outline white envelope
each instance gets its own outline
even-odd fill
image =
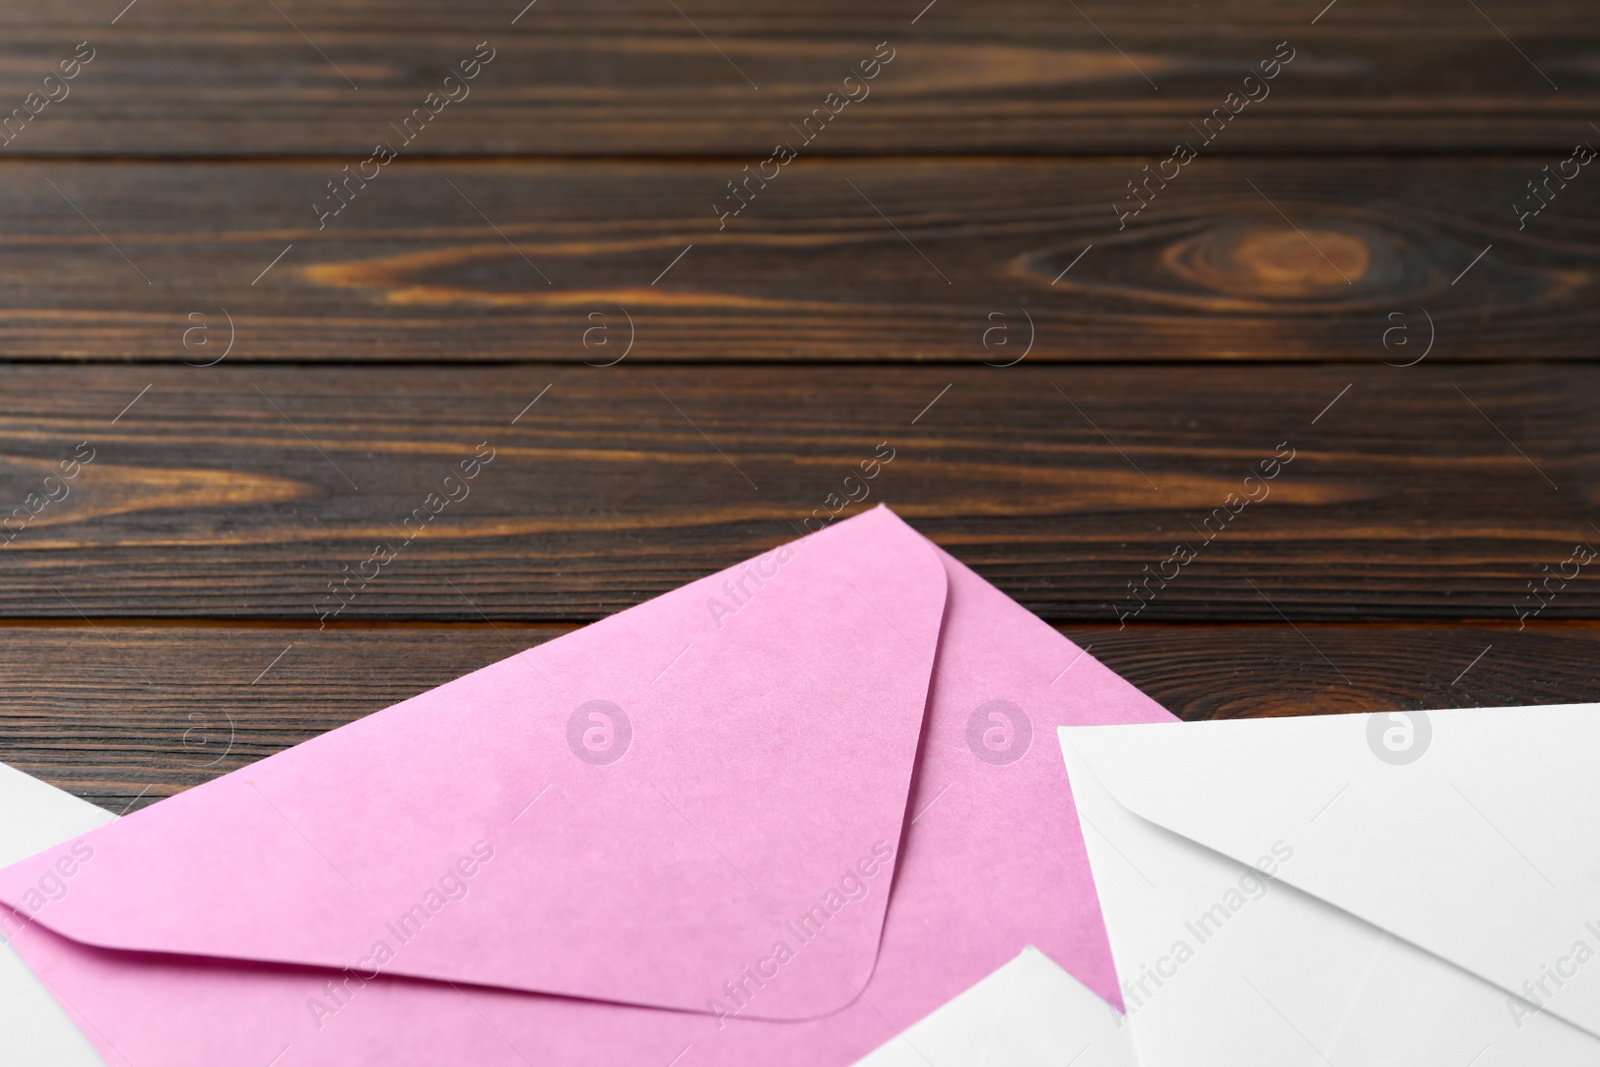
[[[1600,705],[1548,706],[1061,728],[1059,734],[1128,1012],[1128,1024],[1140,1064],[1424,1065],[1600,1064]]]
[[[1064,1067],[1138,1067],[1125,1017],[1031,945],[1009,962],[856,1063],[853,1067]]]
[[[19,921],[0,906],[0,1067],[99,1067],[104,1062],[42,983],[6,943]],[[116,819],[110,813],[0,762],[0,868],[70,839]],[[71,893],[71,877],[57,877],[38,887],[44,906]]]

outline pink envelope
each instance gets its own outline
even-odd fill
[[[11,941],[111,1065],[455,1062],[482,1064],[843,1064],[858,1059],[1033,944],[1118,1007],[1118,985],[1054,734],[1058,725],[1170,720],[1164,710],[881,507],[474,673],[165,801],[0,872],[0,899],[28,919]],[[67,893],[45,897],[38,888],[52,870]]]

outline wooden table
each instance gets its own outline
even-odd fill
[[[1574,546],[1600,546],[1597,430],[1600,174],[1574,145],[1600,142],[1600,8],[1573,0],[1371,3],[1128,0],[752,4],[720,0],[354,0],[14,2],[0,10],[0,106],[12,110],[0,149],[0,514],[12,514],[0,537],[0,758],[118,812],[146,804],[792,538],[806,516],[885,504],[1177,713],[1189,718],[1600,700],[1600,567]],[[849,471],[884,448],[895,456],[858,503]],[[493,451],[464,494],[450,472]],[[403,544],[390,562],[371,563],[378,542]]]

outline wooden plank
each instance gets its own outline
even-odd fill
[[[83,625],[5,627],[7,655],[0,659],[0,688],[7,696],[0,713],[0,759],[120,813],[218,776],[512,654],[565,630],[501,623],[498,631],[483,623],[440,628],[254,627]]]
[[[430,154],[725,154],[762,158],[832,92],[854,91],[842,81],[884,41],[894,61],[804,149],[814,154],[1166,152],[1279,51],[1295,57],[1215,147],[1218,152],[1431,151],[1447,148],[1560,150],[1591,135],[1586,122],[1600,111],[1600,69],[1593,57],[1600,13],[1582,0],[1486,1],[1477,9],[1448,0],[1418,0],[1402,5],[1296,3],[1085,0],[1074,9],[1037,0],[863,6],[838,0],[755,7],[730,0],[697,0],[677,6],[584,0],[474,0],[443,6],[423,1],[253,4],[190,0],[71,7],[36,1],[10,4],[0,18],[0,99],[11,109],[42,88],[42,77],[86,39],[96,57],[3,151],[14,153],[149,155],[324,154],[358,158],[416,108],[484,41],[495,53],[458,105],[446,105],[412,148]]]
[[[0,759],[117,812],[145,806],[566,631],[513,624],[370,628],[104,626],[94,629],[81,625],[6,628],[7,656],[0,658]],[[1536,622],[1520,633],[1514,627],[1305,625],[1298,631],[1280,624],[1257,626],[1131,626],[1122,631],[1072,628],[1065,633],[1183,719],[1591,701],[1600,700],[1600,627]]]
[[[737,162],[390,165],[320,230],[311,203],[340,171],[331,164],[15,164],[0,166],[5,225],[0,242],[0,354],[11,358],[230,361],[616,361],[942,361],[962,364],[1067,361],[1359,361],[1592,360],[1600,303],[1600,199],[1584,192],[1585,171],[1519,230],[1513,204],[1541,169],[1536,160],[1278,160],[1196,159],[1120,230],[1115,205],[1136,203],[1125,187],[1143,161],[794,162],[720,231],[713,207],[739,169]]]
[[[0,514],[36,511],[0,548],[0,592],[7,616],[376,619],[582,621],[602,616],[795,538],[805,519],[884,503],[1052,622],[1213,621],[1596,618],[1600,586],[1575,544],[1600,545],[1594,517],[1600,462],[1593,402],[1600,375],[1595,365],[1238,367],[662,367],[272,367],[223,364],[214,367],[17,365],[6,370],[7,403],[0,413]],[[46,478],[86,447],[94,458],[48,503]],[[878,456],[893,458],[870,482],[847,481]],[[444,479],[492,452],[469,486]]]

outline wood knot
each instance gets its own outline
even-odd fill
[[[1348,299],[1352,286],[1364,291],[1381,253],[1362,233],[1348,228],[1308,224],[1298,228],[1282,224],[1240,222],[1213,227],[1173,243],[1162,254],[1165,267],[1194,284],[1234,296],[1269,300]]]

